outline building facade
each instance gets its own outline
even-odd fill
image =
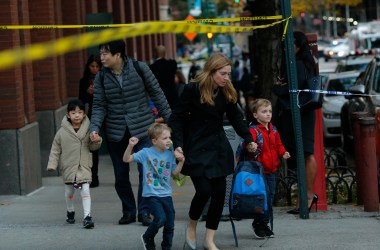
[[[52,141],[66,111],[66,105],[69,99],[78,96],[79,84],[89,52],[85,49],[68,53],[64,55],[51,57],[45,59],[24,64],[0,71],[0,195],[11,194],[27,194],[42,186],[42,176],[49,176],[45,170],[47,163]],[[155,20],[170,20],[168,0],[74,0],[70,1],[54,0],[5,0],[1,2],[0,15],[0,25],[32,25],[85,24],[89,16],[100,13],[110,13],[113,23],[131,23]],[[36,43],[41,43],[58,39],[66,36],[83,34],[87,30],[81,29],[24,29],[14,30],[2,29],[0,33],[1,38],[0,50],[21,47]],[[167,51],[167,56],[175,59],[175,36],[171,34],[156,34],[152,35],[136,37],[127,39],[127,55],[146,62],[152,60],[154,47],[160,44],[166,45]]]

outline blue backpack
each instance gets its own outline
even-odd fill
[[[236,153],[236,160],[237,164],[235,168],[235,172],[233,176],[232,187],[230,195],[229,212],[230,210],[230,220],[232,225],[235,241],[235,245],[238,246],[235,227],[232,219],[252,219],[259,214],[263,215],[268,209],[266,187],[264,179],[264,171],[261,163],[254,161],[249,161],[247,152],[244,148],[243,142],[241,142],[238,147]],[[262,148],[263,142],[262,134],[256,125],[249,126],[257,131],[257,138],[256,142],[258,145],[255,155],[255,159]]]

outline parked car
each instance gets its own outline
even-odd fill
[[[350,50],[349,48],[348,39],[336,39],[332,41],[332,45],[329,47],[325,48],[324,53],[324,57],[326,62],[331,59],[334,59],[339,60],[344,58],[349,55]]]
[[[346,71],[350,71],[357,70],[362,72],[365,71],[368,64],[374,57],[375,56],[365,55],[358,56],[356,55],[350,55],[344,59],[340,60],[336,68],[335,72],[337,73]]]
[[[380,108],[380,57],[378,56],[371,60],[365,72],[361,74],[358,78],[354,86],[351,87],[347,90],[351,93],[356,95],[349,95],[345,96],[348,101],[346,101],[341,110],[342,141],[345,150],[351,152],[353,151],[353,134],[351,118],[353,112],[362,111],[368,112],[370,116],[375,116],[377,108]],[[367,96],[369,95],[376,95],[374,96]]]
[[[344,104],[346,100],[344,96],[340,95],[329,94],[325,94],[323,100],[322,108],[323,120],[323,126],[324,136],[326,139],[331,138],[339,138],[341,135],[341,109]],[[346,71],[348,72],[336,73],[330,74],[328,78],[326,83],[325,90],[330,91],[337,91],[346,92],[350,87],[354,85],[357,78],[361,73],[358,71]]]

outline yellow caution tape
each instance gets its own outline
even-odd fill
[[[154,22],[145,22],[137,23],[124,27],[91,32],[88,32],[84,34],[66,37],[49,42],[34,44],[21,48],[7,50],[0,52],[0,70],[25,62],[42,59],[52,56],[58,56],[66,53],[83,49],[111,41],[145,35],[168,33],[183,33],[187,32],[206,33],[210,32],[217,33],[235,33],[252,31],[258,29],[267,28],[281,23],[288,20],[290,18],[286,18],[269,24],[254,26],[225,26],[194,23],[188,23],[183,21],[165,22],[158,21]]]
[[[95,28],[111,28],[130,27],[136,24],[101,24],[99,25],[0,25],[0,29],[12,29],[10,30],[17,29],[62,29]],[[167,24],[170,23],[175,23],[179,24],[183,23],[192,24],[206,24],[204,23],[214,24],[224,22],[243,22],[247,21],[270,20],[275,20],[282,19],[281,14],[276,16],[269,16],[247,17],[226,18],[206,19],[185,20],[181,21],[159,21]]]

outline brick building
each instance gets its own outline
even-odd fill
[[[86,49],[69,53],[62,56],[52,57],[30,63],[26,63],[0,72],[0,195],[9,194],[28,194],[42,185],[41,177],[49,174],[45,171],[52,141],[66,111],[65,105],[71,97],[78,97],[79,81],[83,72],[85,63],[89,53]],[[2,0],[0,11],[0,25],[43,25],[66,24],[86,24],[86,20],[98,13],[108,13],[114,23],[130,23],[154,20],[168,20],[168,0],[74,0],[70,1],[54,0]],[[0,33],[0,51],[14,47],[23,47],[31,44],[49,41],[72,35],[76,35],[87,32],[83,29],[31,29],[9,30],[3,29]],[[165,45],[169,57],[175,58],[175,36],[171,34],[158,34],[127,39],[127,54],[140,60],[149,62],[153,57],[153,48],[159,44]]]

